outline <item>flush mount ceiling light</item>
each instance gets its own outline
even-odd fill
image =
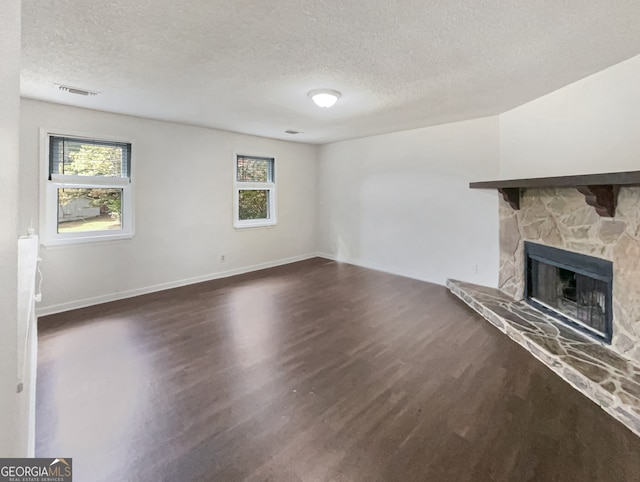
[[[341,93],[335,90],[327,89],[319,89],[308,92],[308,94],[316,105],[323,108],[328,108],[334,105],[341,96]]]

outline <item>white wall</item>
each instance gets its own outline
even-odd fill
[[[602,71],[500,115],[500,178],[536,177],[636,170],[640,168],[640,55]]]
[[[498,254],[498,210],[497,193],[492,190],[470,190],[468,182],[496,178],[498,169],[498,118],[492,117],[365,138],[322,146],[320,150],[319,179],[319,211],[321,250],[344,261],[441,284],[450,277],[491,286],[497,286]]]
[[[21,395],[16,394],[17,380],[17,242],[18,234],[17,225],[18,203],[19,153],[18,133],[20,112],[19,107],[20,41],[20,0],[5,0],[2,4],[3,27],[0,31],[0,56],[2,63],[0,70],[0,159],[2,159],[0,173],[0,321],[0,457],[26,456],[27,426],[24,391]]]
[[[44,280],[41,313],[60,311],[119,297],[206,279],[260,265],[267,265],[311,255],[315,252],[316,200],[316,147],[202,128],[106,113],[23,99],[21,115],[21,157],[24,173],[21,180],[20,207],[21,228],[26,230],[31,219],[38,220],[39,128],[52,129],[59,133],[70,132],[132,140],[135,189],[135,237],[130,240],[47,248],[42,251]],[[276,156],[277,225],[272,227],[235,230],[232,225],[233,152]],[[219,258],[223,253],[227,257],[223,263]]]

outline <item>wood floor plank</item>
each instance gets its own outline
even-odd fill
[[[37,401],[37,456],[73,457],[76,481],[140,480],[257,481],[640,481],[640,440],[452,296],[444,287],[317,258],[281,267],[124,300],[40,319]]]

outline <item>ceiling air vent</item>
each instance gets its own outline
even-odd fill
[[[98,92],[91,91],[74,87],[59,84],[55,84],[58,88],[59,90],[73,94],[85,96],[94,96],[98,95]]]

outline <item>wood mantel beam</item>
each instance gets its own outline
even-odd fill
[[[598,214],[603,217],[614,217],[616,208],[619,191],[621,186],[640,186],[640,171],[623,172],[537,178],[487,181],[470,183],[469,187],[476,189],[487,189],[494,188],[498,190],[506,202],[515,210],[520,209],[520,191],[525,188],[575,188],[584,195],[588,205],[593,206]]]

